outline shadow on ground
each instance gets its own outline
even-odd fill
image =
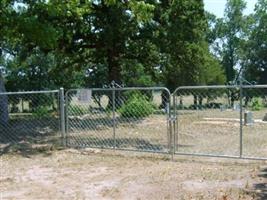
[[[258,176],[263,179],[260,183],[258,183],[254,184],[254,188],[256,199],[262,200],[266,200],[267,198],[267,168],[265,168],[261,170]]]
[[[68,120],[69,126],[69,127],[74,128],[78,130],[94,130],[112,128],[114,125],[114,120],[112,117],[112,115],[108,116],[102,116],[102,114],[97,115],[95,114],[90,114],[92,113],[82,116],[69,116]],[[119,126],[130,126],[134,127],[143,122],[144,118],[135,118],[130,116],[128,117],[116,117],[116,125]]]
[[[7,144],[1,144],[0,149],[0,156],[4,155],[5,154],[13,154],[20,155],[24,157],[30,157],[34,155],[41,154],[48,155],[46,156],[51,155],[51,151],[56,149],[57,148],[55,145],[49,144],[41,144],[35,145],[37,144],[32,144],[25,142],[20,142],[22,143],[13,144],[15,143]]]
[[[37,119],[28,117],[19,118],[11,119],[8,124],[4,126],[0,126],[0,156],[4,154],[11,153],[15,153],[24,156],[28,157],[35,154],[40,153],[46,153],[57,146],[61,143],[59,129],[59,122],[58,118],[45,118]]]
[[[157,152],[167,151],[167,146],[163,144],[155,143],[153,143],[148,140],[137,138],[115,138],[117,139],[109,138],[101,138],[89,136],[83,137],[77,137],[73,135],[67,138],[67,145],[71,146],[86,147],[108,148],[113,148],[115,147],[119,149],[132,149],[144,151],[159,151]]]

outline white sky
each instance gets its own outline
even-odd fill
[[[218,17],[223,17],[224,7],[225,9],[226,0],[204,0],[205,8],[208,11],[214,14]],[[247,4],[247,7],[245,11],[245,14],[249,14],[253,12],[255,4],[256,4],[257,0],[245,0]]]

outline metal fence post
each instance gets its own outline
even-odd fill
[[[61,129],[62,145],[65,146],[66,146],[66,134],[65,119],[65,107],[64,92],[64,88],[60,88],[59,92],[60,96],[60,123]]]
[[[116,146],[116,128],[115,113],[115,89],[113,86],[112,91],[112,113],[113,129],[113,147],[115,150]]]
[[[174,125],[174,136],[173,138],[174,142],[173,140],[174,151],[173,149],[174,153],[177,151],[178,151],[177,144],[178,137],[178,135],[177,131],[178,133],[177,127],[178,129],[177,122],[177,112],[176,108],[177,110],[176,105],[176,93],[174,93],[173,96],[173,112],[174,120],[173,125],[174,123],[173,127]]]
[[[242,158],[243,154],[243,107],[242,109],[243,101],[243,92],[242,79],[240,79],[240,86],[239,84],[240,90],[240,156],[239,154],[240,158]]]
[[[171,97],[172,97],[169,93],[168,99],[168,103],[166,104],[167,108],[166,107],[168,118],[168,144],[169,152],[171,155],[173,161],[175,151],[174,150],[174,133],[175,135],[174,126],[174,122],[173,120],[174,118],[172,105],[173,105],[171,101],[172,100]]]
[[[167,144],[168,146],[167,147],[169,152],[168,152],[172,157],[173,160],[172,142],[172,117],[170,111],[170,109],[168,104],[168,102],[166,106],[167,116],[167,140],[168,144]]]

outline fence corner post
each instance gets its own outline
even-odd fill
[[[65,119],[66,121],[65,116],[65,105],[64,92],[64,88],[61,87],[59,91],[60,100],[59,104],[60,102],[60,122],[61,134],[62,144],[65,148],[66,144],[66,134]]]

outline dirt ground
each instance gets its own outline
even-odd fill
[[[172,161],[169,155],[147,154],[141,153],[87,149],[79,150],[72,149],[36,151],[28,149],[27,151],[7,152],[1,155],[0,159],[1,167],[0,186],[1,194],[0,199],[94,199],[216,199],[220,200],[239,199],[266,199],[267,166],[267,161],[233,160],[229,159],[186,157],[176,156]]]

